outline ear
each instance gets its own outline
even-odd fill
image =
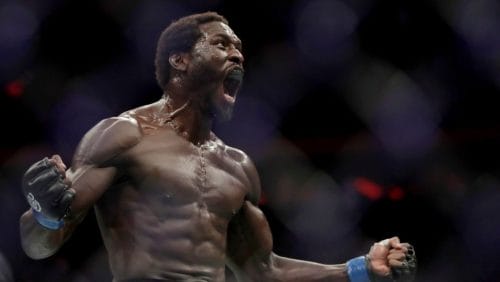
[[[184,53],[174,53],[169,56],[169,62],[172,68],[173,68],[179,71],[185,71],[187,68],[189,60],[188,58],[188,54]]]

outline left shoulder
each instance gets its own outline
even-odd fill
[[[240,149],[236,148],[226,145],[223,141],[216,137],[214,141],[220,147],[231,160],[231,161],[239,164],[248,180],[250,186],[248,198],[252,203],[257,204],[260,198],[261,189],[259,176],[256,168],[253,162],[249,156],[245,152]]]

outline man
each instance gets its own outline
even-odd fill
[[[94,206],[113,276],[116,281],[224,281],[226,264],[240,281],[365,281],[398,278],[402,281],[410,281],[415,269],[413,248],[408,244],[399,242],[397,236],[373,245],[368,255],[351,260],[346,264],[326,265],[280,257],[272,252],[272,236],[267,221],[257,205],[260,194],[259,180],[255,167],[245,153],[226,145],[210,131],[215,117],[225,119],[230,117],[243,76],[243,58],[240,41],[223,17],[215,13],[209,12],[181,18],[165,29],[159,40],[156,58],[157,79],[164,92],[163,97],[155,103],[137,108],[100,122],[83,137],[75,153],[71,166],[68,170],[58,155],[43,159],[29,168],[23,179],[24,194],[32,207],[20,218],[22,246],[31,258],[40,259],[53,255],[69,237],[90,208]]]

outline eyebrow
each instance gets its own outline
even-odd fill
[[[237,49],[242,50],[242,44],[241,40],[233,40],[232,37],[231,37],[226,34],[222,33],[218,33],[212,36],[215,37],[222,37],[222,38],[231,42],[235,45]]]

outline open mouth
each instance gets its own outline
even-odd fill
[[[242,83],[244,73],[242,69],[236,68],[230,71],[229,71],[226,77],[223,82],[223,88],[224,94],[227,100],[234,102],[236,96]]]

